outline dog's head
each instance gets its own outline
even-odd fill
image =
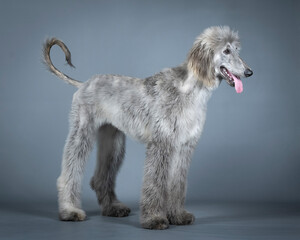
[[[204,85],[211,87],[218,85],[221,79],[225,79],[230,86],[235,87],[238,93],[243,91],[243,86],[240,78],[252,76],[253,72],[239,56],[240,46],[238,34],[239,33],[232,31],[229,27],[226,26],[222,27],[212,27],[207,29],[199,36],[197,38],[193,46],[188,55],[188,67],[199,80],[203,82]]]

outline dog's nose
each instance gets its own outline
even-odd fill
[[[246,69],[244,73],[245,77],[250,77],[253,73],[254,72],[250,69]]]

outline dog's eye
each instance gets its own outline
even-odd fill
[[[230,54],[230,48],[229,50],[228,48],[224,50],[223,53],[227,55]]]

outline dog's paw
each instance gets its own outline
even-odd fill
[[[141,224],[143,228],[157,230],[163,230],[168,228],[169,226],[169,222],[167,218],[163,217],[155,216],[156,217],[149,218],[142,220],[141,219]]]
[[[86,215],[84,211],[78,208],[69,208],[71,209],[66,209],[60,210],[59,215],[60,220],[63,221],[82,221],[86,219]]]
[[[102,211],[102,215],[104,216],[117,217],[124,217],[128,216],[131,211],[128,207],[121,203],[114,203],[107,207],[103,207]]]
[[[175,225],[189,225],[194,223],[195,219],[194,215],[184,210],[182,212],[175,214],[168,215],[168,219],[170,223],[170,224]]]

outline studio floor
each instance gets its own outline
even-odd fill
[[[279,204],[261,203],[257,204],[253,203],[209,203],[205,202],[187,204],[186,208],[196,216],[196,220],[194,224],[189,226],[172,226],[167,230],[159,231],[142,229],[139,224],[139,212],[137,204],[128,204],[132,209],[130,216],[125,218],[114,218],[101,216],[97,204],[93,202],[89,203],[85,202],[83,206],[88,216],[87,220],[83,222],[62,222],[58,220],[56,202],[51,203],[7,203],[1,204],[0,213],[0,239],[10,240],[13,239],[28,239],[32,240],[39,239],[53,239],[57,240],[62,239],[70,239],[74,240],[79,239],[103,239],[107,240],[120,239],[141,239],[146,240],[173,239],[202,239],[206,240],[217,239],[234,239],[241,240],[245,239],[296,240],[300,240],[300,204],[284,203]]]

